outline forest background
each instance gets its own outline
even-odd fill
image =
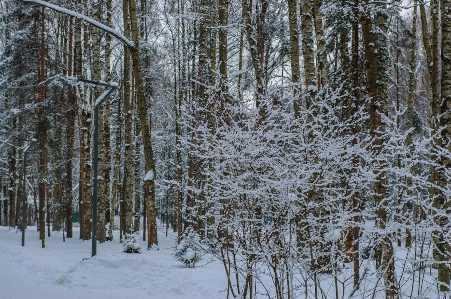
[[[451,1],[291,0],[221,0],[165,1],[123,0],[73,1],[5,0],[1,2],[0,69],[0,140],[1,224],[21,229],[21,198],[27,197],[27,225],[37,224],[43,248],[52,231],[63,231],[66,238],[92,239],[92,181],[98,184],[97,241],[113,241],[113,229],[119,229],[121,241],[125,235],[142,230],[148,248],[158,246],[157,219],[171,226],[181,242],[192,239],[200,251],[215,255],[224,265],[230,296],[255,297],[254,285],[261,284],[271,298],[296,298],[305,287],[314,299],[322,296],[318,281],[325,275],[336,284],[349,280],[349,295],[401,298],[426,287],[442,298],[450,293],[451,238]],[[119,83],[119,87],[99,109],[99,177],[93,178],[93,107],[104,89],[76,79]],[[30,150],[24,183],[24,151]],[[74,222],[80,226],[79,235],[73,235]],[[373,281],[370,289],[359,287],[369,280]],[[352,265],[352,273],[344,274],[345,265]],[[424,279],[427,270],[431,279]]]

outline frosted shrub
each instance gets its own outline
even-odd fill
[[[123,246],[123,252],[128,253],[141,253],[142,249],[141,245],[138,243],[137,242],[135,236],[132,234],[126,234]]]
[[[179,261],[185,264],[186,266],[194,268],[196,262],[201,260],[206,251],[201,247],[199,234],[193,231],[189,228],[185,234],[184,238],[182,239],[181,243],[174,247],[174,252],[173,256]]]

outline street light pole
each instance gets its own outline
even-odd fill
[[[24,152],[23,163],[23,184],[22,199],[23,203],[22,208],[22,246],[25,246],[25,231],[26,227],[25,227],[26,207],[26,169],[27,159],[26,161],[27,152],[31,147],[33,143],[37,141],[37,140],[33,138],[33,139],[30,140],[21,138],[17,138],[17,139],[27,141],[32,143],[29,146],[25,148]]]
[[[98,109],[102,104],[118,87],[118,83],[114,82],[108,83],[94,81],[82,79],[77,79],[77,81],[106,87],[111,89],[105,91],[96,101],[94,107],[94,159],[93,166],[94,178],[93,183],[92,206],[93,210],[92,223],[92,257],[96,255],[97,244],[97,240],[96,236],[97,232],[97,200],[98,168]]]

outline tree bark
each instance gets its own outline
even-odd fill
[[[82,132],[82,138],[81,142],[82,152],[83,172],[80,176],[83,178],[82,185],[83,190],[82,192],[83,228],[83,240],[90,240],[92,232],[92,179],[91,148],[91,143],[92,111],[91,109],[92,105],[92,101],[90,96],[87,92],[87,87],[85,87],[83,91],[82,122],[81,128]],[[85,55],[88,50],[88,27],[84,25],[84,49]],[[87,52],[90,56],[91,51]]]
[[[451,201],[450,196],[445,194],[443,190],[449,189],[451,182],[450,174],[451,168],[451,160],[449,155],[441,155],[437,161],[439,166],[437,170],[437,184],[440,188],[436,193],[437,197],[434,199],[433,206],[435,210],[434,217],[438,228],[433,239],[436,247],[436,259],[440,262],[438,266],[438,275],[439,289],[442,293],[450,291],[451,269],[451,245],[449,241],[445,236],[446,232],[444,231],[449,225],[449,215],[451,212]],[[441,96],[440,103],[437,103],[438,117],[439,126],[443,128],[440,134],[440,146],[444,148],[448,153],[451,153],[451,2],[448,0],[441,0],[440,4],[441,14],[441,57],[442,61],[441,82]]]
[[[39,182],[39,226],[40,236],[42,248],[45,248],[45,212],[46,214],[45,207],[46,200],[45,197],[45,185],[44,176],[46,172],[46,157],[45,153],[46,147],[47,131],[45,119],[44,115],[41,115],[41,119],[38,125],[38,129],[39,143],[40,152],[38,166],[38,171],[40,175]],[[40,85],[39,94],[39,102],[42,103],[45,101],[45,89],[44,85],[45,77],[45,8],[41,6],[41,44],[40,51],[41,49],[39,80]],[[43,113],[42,109],[40,113]]]
[[[73,50],[74,64],[74,77],[81,77],[83,68],[82,63],[82,55],[83,51],[82,46],[82,30],[81,21],[77,19],[74,20],[75,41],[75,45]],[[80,163],[79,178],[79,200],[79,213],[80,233],[79,238],[83,239],[84,226],[83,215],[83,186],[84,180],[83,176],[84,172],[83,153],[82,143],[83,143],[82,133],[80,130],[78,137],[80,141],[79,150]],[[79,111],[78,102],[78,98],[73,104],[77,106],[75,111]],[[80,116],[78,113],[78,125],[82,127]],[[82,1],[78,0],[78,5]]]
[[[60,231],[63,227],[64,208],[63,202],[64,186],[65,180],[64,182],[62,174],[63,170],[62,167],[57,167],[54,171],[55,180],[53,184],[53,202],[52,206],[53,218],[53,222],[52,231]],[[65,148],[61,147],[62,142],[57,142],[52,145],[53,151],[53,164],[60,164],[60,162],[64,153],[64,149]],[[54,138],[59,141],[62,140],[62,126],[57,126],[55,129],[55,133]],[[62,121],[60,114],[56,114],[54,120],[55,123],[60,124]],[[66,123],[66,131],[68,125]]]
[[[301,0],[301,8],[300,6],[302,41],[302,48],[304,63],[304,69],[305,85],[308,90],[313,90],[310,86],[316,87],[317,85],[315,73],[316,73],[315,68],[314,51],[313,46],[314,48],[313,22],[312,9],[310,0]]]
[[[72,161],[75,126],[75,119],[76,101],[74,101],[74,91],[73,87],[69,87],[67,98],[67,104],[66,121],[67,121],[65,141],[65,156],[66,160],[65,177],[64,188],[65,186],[65,199],[64,203],[65,211],[65,221],[67,238],[73,238],[72,223],[72,215],[73,209],[72,204],[73,200],[72,191],[73,187],[72,180],[72,173],[73,165]],[[73,68],[73,17],[70,16],[69,27],[68,63],[68,71],[67,73],[70,78],[73,74],[72,72]]]
[[[297,0],[288,0],[289,23],[290,37],[290,56],[291,74],[292,82],[294,86],[294,90],[295,98],[293,103],[295,116],[297,117],[301,108],[301,104],[300,99],[295,96],[299,92],[300,71],[299,58],[300,54],[299,47],[299,41],[297,11]]]
[[[220,79],[220,84],[222,93],[224,97],[228,98],[228,86],[227,81],[228,75],[227,71],[228,53],[228,41],[227,37],[228,31],[226,27],[228,24],[228,18],[229,0],[219,0],[219,27],[220,25],[219,34],[219,52],[218,59]]]
[[[316,53],[317,61],[316,75],[317,89],[320,90],[327,82],[327,74],[325,68],[327,61],[327,56],[325,50],[325,40],[322,21],[321,8],[322,4],[322,0],[314,0],[313,7],[313,11],[312,13],[314,20],[317,54]]]
[[[138,29],[136,7],[136,0],[129,0],[130,18],[132,39],[136,46],[130,50],[133,63],[133,68],[135,79],[135,84],[137,91],[137,103],[144,148],[145,162],[145,168],[146,172],[151,171],[153,174],[153,178],[144,182],[147,186],[145,195],[147,208],[148,248],[149,248],[154,244],[158,245],[155,204],[155,179],[156,173],[154,156],[151,137],[151,129],[150,125],[152,121],[151,115],[149,115],[149,123],[147,120],[147,107],[144,96],[142,75],[140,63]]]
[[[106,99],[100,108],[99,137],[99,173],[101,177],[99,180],[99,193],[98,200],[99,204],[98,211],[98,240],[102,243],[107,240],[107,227],[110,220],[111,207],[110,196],[110,186],[111,180],[110,176],[111,170],[111,156],[110,131],[110,99]],[[105,81],[110,83],[111,79],[110,67],[111,65],[111,54],[110,50],[111,44],[111,35],[105,35],[106,46],[105,47],[105,62],[104,66]],[[106,3],[106,20],[107,26],[111,26],[111,17],[112,5],[111,0],[107,0]],[[101,19],[101,12],[103,9],[103,3],[98,5],[98,18]],[[97,44],[101,45],[101,38],[99,35]],[[96,20],[97,15],[95,15]]]
[[[185,73],[185,57],[186,59],[185,50],[185,27],[183,19],[177,19],[177,31],[180,38],[177,39],[177,53],[181,53],[183,57],[178,57],[177,64],[174,69],[179,71],[174,74],[177,85],[177,92],[174,97],[175,127],[176,158],[176,178],[177,182],[176,201],[176,216],[177,244],[181,243],[183,231],[182,223],[183,217],[182,211],[183,205],[183,194],[182,192],[183,176],[182,145],[181,140],[182,135],[181,126],[181,105],[183,100],[186,99],[186,83],[184,79]],[[179,14],[184,14],[184,0],[178,0],[178,10]]]
[[[15,217],[16,213],[16,192],[17,188],[16,183],[16,148],[12,146],[8,153],[8,158],[9,180],[9,217],[7,221],[10,227],[16,226],[16,221]],[[12,121],[12,128],[16,127],[15,126],[15,120]]]
[[[106,160],[105,144],[106,140],[104,138],[104,120],[101,113],[99,113],[99,126],[98,130],[99,134],[98,139],[99,148],[98,159],[99,170],[97,178],[93,178],[92,182],[97,179],[98,181],[97,216],[98,214],[97,223],[97,232],[96,239],[101,243],[106,242],[105,219],[105,186],[103,183],[103,179],[102,175]],[[100,48],[101,40],[100,29],[94,26],[91,26],[91,44],[90,46],[92,50],[92,80],[97,82],[101,80],[102,67],[100,59],[101,57],[101,46]],[[96,1],[93,5],[93,19],[99,22],[101,13],[101,5],[100,1]],[[92,87],[93,91],[92,93],[94,102],[101,95],[101,91],[99,87]],[[99,112],[101,112],[103,107],[99,107]],[[90,106],[89,109],[93,109]],[[91,163],[92,159],[89,160]]]
[[[130,50],[125,47],[124,52],[124,103],[125,125],[124,133],[125,141],[125,160],[123,182],[123,188],[122,206],[121,212],[124,223],[124,233],[130,234],[132,231],[133,189],[133,169],[134,163],[130,163],[132,160],[132,118],[131,97],[130,90],[131,86],[130,71]],[[124,0],[123,9],[123,18],[125,26],[124,27],[124,34],[127,38],[130,36],[129,17],[129,10],[128,3]]]
[[[412,32],[410,52],[410,59],[409,66],[410,70],[409,79],[409,90],[407,102],[407,122],[409,128],[413,128],[414,124],[414,103],[416,86],[415,77],[416,54],[417,44],[416,46],[417,36],[417,0],[414,0],[414,6],[412,22]],[[412,241],[412,236],[409,228],[406,228],[406,235],[405,246],[410,248]],[[406,141],[406,145],[410,148],[412,145],[413,134],[412,132],[407,135]],[[410,217],[412,210],[413,203],[409,202],[406,205],[408,217]],[[406,181],[408,186],[412,186],[412,178],[408,177]],[[409,190],[407,195],[411,195],[412,192]],[[407,219],[407,225],[412,223]],[[410,170],[412,173],[413,169]]]
[[[434,118],[437,114],[438,92],[438,66],[439,62],[438,43],[438,28],[439,24],[438,15],[438,0],[433,0],[431,4],[432,6],[431,18],[432,20],[432,37],[429,31],[429,27],[426,13],[424,3],[420,3],[420,15],[422,26],[423,45],[425,50],[427,61],[431,89],[430,93],[431,121],[431,128],[435,129],[436,125]],[[434,171],[432,168],[432,178],[434,181]],[[432,194],[434,191],[432,189]]]
[[[366,64],[367,76],[367,87],[370,98],[370,131],[373,138],[373,151],[375,158],[380,155],[384,146],[383,133],[386,129],[386,124],[382,119],[381,115],[387,115],[388,111],[388,79],[386,75],[389,61],[388,58],[386,34],[388,32],[387,25],[386,4],[382,4],[374,18],[374,23],[368,14],[363,16],[362,23],[362,31],[364,39],[364,46],[367,65]],[[376,249],[376,261],[378,268],[382,271],[385,285],[385,294],[387,299],[397,298],[398,292],[395,276],[393,247],[389,233],[385,232],[379,236],[380,245]],[[387,219],[390,212],[386,198],[387,194],[387,172],[383,170],[386,166],[386,162],[376,158],[375,167],[377,175],[374,186],[377,220],[376,225],[381,231],[385,231]],[[368,6],[368,0],[364,3]],[[378,27],[377,31],[373,30]]]
[[[200,105],[203,107],[206,107],[206,90],[207,92],[206,86],[209,82],[210,73],[211,71],[208,65],[208,34],[207,27],[209,27],[208,16],[209,13],[208,8],[208,0],[201,0],[199,6],[199,10],[200,20],[198,28],[199,32],[198,45],[199,46],[197,70],[197,81],[199,82],[196,86],[196,97],[201,101]]]
[[[241,84],[243,73],[242,75],[243,63],[243,56],[244,42],[244,38],[245,30],[241,29],[240,28],[240,32],[239,53],[238,70],[239,72],[237,85],[238,93],[238,97],[241,102],[243,101],[242,90],[242,84]],[[242,23],[246,25],[246,19],[244,7],[244,3],[242,6]]]
[[[210,63],[209,70],[210,72],[208,76],[209,84],[211,86],[215,86],[217,77],[215,73],[217,69],[217,55],[216,57],[218,38],[217,40],[218,32],[218,20],[217,16],[218,12],[217,2],[218,1],[214,0],[209,2],[209,10],[205,12],[208,14],[210,24],[207,28],[207,34],[209,35],[209,39],[208,43],[209,49],[207,57]],[[224,30],[224,28],[221,28],[220,31]]]
[[[267,114],[265,105],[263,105],[263,98],[266,94],[266,81],[264,77],[264,49],[265,39],[263,35],[263,29],[266,15],[268,8],[268,4],[267,0],[256,0],[262,3],[261,4],[259,9],[255,13],[256,15],[254,23],[250,15],[254,14],[252,0],[244,0],[242,6],[245,25],[252,63],[257,86],[256,87],[257,92],[256,97],[256,105],[259,110],[261,120],[265,119]]]
[[[360,78],[359,67],[360,54],[359,51],[359,25],[358,21],[360,12],[359,9],[359,0],[355,0],[354,3],[353,11],[355,19],[352,26],[353,42],[353,53],[352,62],[354,74],[353,75],[354,101],[353,110],[353,114],[357,116],[359,109],[360,96],[359,91],[359,76]],[[360,283],[360,270],[359,257],[360,253],[359,249],[360,229],[359,225],[360,221],[360,207],[359,194],[357,190],[354,190],[352,196],[352,207],[353,221],[354,225],[352,229],[352,238],[353,242],[352,246],[354,271],[353,276],[353,284],[354,290],[359,289]],[[360,133],[359,123],[355,123],[352,129],[352,133],[354,137],[351,144],[355,147],[358,141],[356,136]],[[358,172],[359,164],[359,156],[355,155],[353,158],[353,167],[356,172]],[[355,183],[355,188],[358,186]]]

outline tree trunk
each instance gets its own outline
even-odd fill
[[[439,99],[439,88],[440,84],[439,79],[440,52],[439,45],[439,29],[440,25],[439,14],[439,0],[431,0],[432,38],[431,37],[432,45],[431,43],[432,64],[428,64],[431,69],[430,86],[431,84],[431,128],[435,130],[438,126],[438,118],[440,106]],[[433,175],[435,177],[435,169]],[[432,179],[435,181],[436,179]]]
[[[254,72],[256,83],[256,88],[257,92],[256,97],[256,105],[259,111],[261,117],[260,121],[265,119],[267,114],[265,105],[263,105],[263,98],[266,94],[266,81],[264,77],[264,49],[265,39],[263,33],[265,18],[268,8],[268,4],[267,0],[256,0],[261,1],[261,5],[258,11],[254,12],[256,13],[255,22],[252,22],[251,14],[254,14],[252,0],[244,0],[242,6],[246,30]]]
[[[123,108],[121,99],[117,99],[117,110],[116,125],[115,132],[116,130],[115,149],[115,161],[113,179],[113,187],[111,203],[109,235],[108,240],[113,241],[113,231],[115,224],[116,207],[119,201],[119,207],[123,198],[122,185],[122,179],[121,172],[123,161],[122,161],[123,125]],[[125,50],[129,48],[124,45],[124,77],[121,91],[122,91],[125,100],[125,85],[129,83],[129,79],[125,79],[130,76],[125,77],[125,69],[130,69],[130,66],[126,67],[125,65],[126,61],[130,61],[125,59]],[[119,240],[122,240],[122,229],[121,220],[120,207],[119,208],[119,223],[120,233]]]
[[[182,223],[183,217],[182,211],[183,203],[183,195],[182,191],[183,177],[182,147],[181,138],[181,106],[182,102],[185,97],[186,83],[184,79],[185,71],[185,60],[186,56],[184,51],[185,43],[184,37],[185,35],[184,19],[177,19],[177,31],[180,38],[177,39],[177,53],[182,53],[182,57],[178,57],[177,63],[174,67],[174,70],[179,72],[174,72],[174,78],[178,88],[174,98],[175,126],[176,162],[176,176],[177,186],[175,207],[176,211],[175,215],[176,219],[177,240],[177,244],[181,243],[183,231]],[[178,10],[179,14],[184,14],[184,2],[179,0],[178,3]],[[180,42],[181,38],[183,42]]]
[[[370,98],[370,130],[373,137],[373,152],[376,157],[381,154],[384,144],[382,133],[386,130],[386,125],[381,116],[388,114],[388,79],[386,75],[388,68],[388,57],[386,35],[387,31],[387,25],[386,4],[383,3],[375,17],[374,25],[370,16],[365,15],[362,20],[362,31],[364,39],[364,46],[366,59],[367,81],[367,87]],[[378,236],[380,244],[376,250],[377,267],[383,272],[386,298],[390,299],[398,297],[398,291],[395,278],[393,247],[389,232]],[[377,219],[376,225],[381,231],[385,231],[387,219],[390,212],[387,201],[385,199],[387,195],[387,173],[383,170],[386,166],[384,161],[377,161],[375,165],[377,176],[374,186]],[[377,32],[374,31],[375,27],[379,29]]]
[[[110,209],[110,223],[108,235],[108,240],[111,241],[113,240],[113,232],[115,225],[116,206],[118,201],[120,202],[122,197],[121,182],[122,155],[122,128],[123,124],[122,121],[122,117],[123,109],[121,103],[121,99],[117,99],[117,110],[115,143],[115,162],[113,176],[113,183],[111,204]],[[124,89],[124,83],[121,88]],[[119,239],[121,240],[121,236]]]
[[[82,137],[81,144],[82,152],[83,173],[80,175],[83,179],[82,184],[83,192],[82,196],[83,202],[82,206],[83,218],[83,240],[90,240],[92,232],[92,177],[91,152],[91,142],[92,112],[91,108],[92,104],[91,96],[87,92],[87,86],[83,91],[84,101],[82,109],[82,125],[81,123]],[[88,49],[88,27],[84,26],[84,46],[85,56]],[[91,51],[89,50],[88,54],[90,55]]]
[[[413,128],[414,116],[414,103],[416,86],[415,79],[416,53],[417,45],[416,47],[417,35],[417,2],[418,1],[414,0],[414,6],[412,22],[412,34],[410,50],[410,59],[409,66],[410,70],[409,79],[409,89],[407,103],[407,118],[408,128]],[[412,236],[409,228],[406,228],[406,235],[405,246],[410,248],[412,241]],[[407,225],[411,225],[410,216],[411,218],[412,208],[413,204],[409,201],[406,205],[408,216]],[[412,137],[413,133],[409,133],[406,139],[406,143],[407,147],[411,148],[412,144]],[[406,181],[407,186],[412,186],[412,178],[408,177]],[[408,194],[410,196],[412,192],[409,189]],[[412,173],[413,169],[410,170]]]
[[[54,172],[55,180],[53,184],[53,224],[52,231],[60,231],[63,227],[62,228],[63,223],[64,211],[63,205],[64,183],[62,174],[63,170],[62,167],[57,166]],[[62,142],[56,142],[56,144],[53,144],[53,164],[60,164],[64,153],[64,148],[61,146]],[[57,126],[55,129],[54,139],[59,141],[62,140],[62,126]],[[56,124],[60,124],[62,121],[60,114],[56,114],[54,121]],[[68,125],[66,123],[66,131]]]
[[[8,211],[9,213],[9,200],[3,200],[3,211],[4,215],[3,219],[3,225],[5,226],[9,226]],[[5,185],[3,191],[4,198],[7,198],[7,193],[9,197],[9,194],[11,192],[7,192],[7,188]],[[8,160],[8,166],[9,164],[9,158]],[[9,176],[8,174],[8,178],[9,180]]]
[[[242,85],[241,83],[242,79],[243,59],[244,39],[245,30],[241,29],[240,28],[240,32],[239,53],[238,70],[239,72],[237,85],[238,93],[238,97],[241,102],[243,101],[242,90]],[[245,26],[246,22],[246,17],[244,7],[244,3],[242,6],[242,22]]]
[[[99,242],[102,243],[106,241],[106,210],[109,203],[108,197],[109,193],[109,188],[106,181],[109,179],[109,171],[106,170],[110,162],[109,159],[109,131],[108,120],[109,116],[105,115],[108,104],[106,101],[99,109],[98,118],[99,116],[98,141],[99,148],[98,157],[98,177],[93,179],[98,181],[97,216],[97,233],[96,237]],[[102,69],[103,65],[101,63],[101,44],[102,40],[99,28],[91,26],[91,37],[93,53],[93,60],[92,79],[97,82],[101,80]],[[94,12],[93,19],[97,21],[101,21],[102,3],[98,0],[93,7]],[[101,94],[101,90],[97,87],[93,87],[94,101],[96,101]],[[107,173],[107,177],[103,177]]]
[[[358,21],[360,13],[359,8],[359,0],[355,0],[354,3],[353,11],[355,19],[352,26],[353,42],[353,52],[352,63],[354,72],[353,77],[354,98],[353,113],[356,117],[359,111],[359,104],[360,100],[359,89],[360,85],[359,80],[359,62],[360,58],[359,47],[359,25]],[[360,207],[359,194],[357,190],[354,190],[352,196],[352,210],[354,227],[352,229],[352,236],[353,244],[352,248],[353,256],[352,255],[354,269],[353,278],[353,284],[354,290],[358,290],[360,283],[360,274],[359,254],[360,256],[359,247],[360,231],[359,226],[360,220],[359,216],[360,212]],[[361,130],[358,122],[352,127],[352,133],[354,137],[351,144],[356,147],[357,141],[357,136]],[[359,164],[359,156],[355,155],[353,158],[353,167],[357,173],[358,172]]]
[[[135,84],[137,91],[137,103],[144,148],[145,162],[145,172],[151,171],[153,179],[144,182],[147,186],[145,195],[147,208],[148,248],[149,248],[154,244],[158,245],[155,205],[155,178],[156,174],[154,157],[151,136],[151,117],[149,114],[149,122],[147,122],[147,107],[144,96],[142,74],[140,64],[138,29],[136,7],[136,0],[130,0],[129,3],[132,39],[136,46],[131,51],[131,55],[133,63],[133,68],[135,79]]]
[[[45,248],[45,205],[46,201],[45,196],[45,187],[44,176],[46,172],[46,157],[45,153],[46,147],[47,131],[45,119],[45,115],[41,115],[40,121],[38,125],[38,132],[40,153],[38,165],[38,171],[40,175],[39,182],[39,226],[40,236],[42,248]],[[45,101],[45,89],[44,85],[45,75],[45,8],[41,6],[41,53],[39,79],[40,84],[39,95],[39,102],[42,103]],[[43,112],[41,109],[41,113]]]
[[[295,97],[298,92],[299,88],[300,74],[299,58],[300,54],[299,47],[299,41],[297,11],[297,0],[288,0],[289,19],[290,41],[290,50],[291,74],[292,82],[294,86],[294,91]],[[295,98],[293,103],[294,107],[294,113],[297,117],[301,108],[301,103],[299,98]]]
[[[315,90],[311,87],[317,87],[315,73],[314,46],[313,23],[312,9],[310,0],[301,0],[301,13],[300,11],[301,19],[302,44],[302,48],[304,63],[304,69],[305,85],[307,90],[311,91]]]
[[[218,20],[217,16],[218,12],[217,1],[215,0],[210,2],[209,7],[210,8],[206,13],[209,17],[209,26],[207,26],[207,34],[209,37],[208,45],[209,47],[208,55],[207,56],[210,63],[209,70],[210,72],[208,76],[208,81],[210,86],[215,86],[217,77],[216,74],[217,67],[216,60],[217,62],[216,51],[217,53]],[[222,27],[220,30],[225,31]]]
[[[325,46],[325,38],[323,30],[322,17],[321,12],[322,0],[314,0],[313,6],[313,10],[312,14],[314,19],[314,23],[316,40],[316,45],[317,51],[316,49],[317,64],[316,75],[317,89],[320,90],[327,82],[327,76],[325,68],[325,64],[327,63],[327,58]]]
[[[16,179],[16,184],[18,187],[16,191],[16,205],[15,209],[16,213],[15,218],[16,225],[15,225],[21,232],[22,230],[22,223],[21,219],[22,209],[23,181],[24,183],[23,176],[23,164],[24,160],[23,155],[23,150],[21,151],[17,151],[16,166],[16,171],[17,169],[16,175],[17,181]],[[25,142],[21,140],[19,142],[19,148],[25,148]],[[19,119],[19,123],[23,123],[23,119],[22,121],[20,117]]]
[[[132,93],[132,97],[130,109],[131,121],[130,128],[131,132],[130,133],[133,146],[132,147],[131,159],[133,166],[132,172],[130,174],[130,181],[131,195],[134,199],[134,214],[135,220],[133,224],[134,228],[132,229],[136,232],[138,232],[140,227],[140,219],[141,195],[146,193],[141,191],[143,190],[141,185],[142,179],[140,175],[141,173],[141,160],[140,156],[141,150],[140,129],[138,117],[136,117],[136,112],[134,99],[135,99],[134,93]],[[145,233],[145,219],[147,218],[143,215],[143,236]],[[132,208],[130,205],[129,217],[131,220],[132,214]],[[129,203],[132,204],[132,198]],[[142,204],[145,205],[145,199]],[[146,212],[143,209],[143,214]],[[131,77],[133,82],[133,75],[132,77]],[[132,85],[132,91],[134,88]]]
[[[82,46],[82,29],[81,22],[77,17],[74,21],[75,41],[75,46],[73,50],[74,67],[74,77],[81,77],[83,68],[82,63],[82,55],[83,51]],[[81,128],[78,137],[80,141],[79,150],[80,167],[79,172],[79,199],[78,197],[79,205],[79,213],[80,233],[79,238],[83,240],[84,225],[83,216],[84,218],[83,207],[83,187],[84,179],[83,175],[84,173],[83,152],[82,143],[83,145],[82,131]],[[73,103],[74,107],[74,111],[80,111],[77,98]],[[79,113],[78,116],[78,126],[81,127],[82,125]],[[78,5],[82,1],[78,0]]]
[[[446,237],[445,227],[449,227],[449,217],[446,216],[451,209],[451,201],[450,196],[445,194],[443,190],[449,189],[451,182],[450,176],[451,162],[449,155],[441,155],[437,161],[439,166],[436,173],[437,184],[441,189],[437,191],[433,204],[435,212],[434,219],[438,228],[434,233],[434,241],[436,248],[436,260],[440,261],[438,268],[438,278],[440,292],[449,292],[450,288],[451,270],[451,245]],[[439,126],[443,128],[439,145],[451,154],[451,54],[451,2],[446,0],[441,0],[440,4],[441,14],[441,48],[442,52],[441,91],[441,96],[440,103],[437,103],[438,117]]]
[[[228,86],[227,81],[228,75],[227,71],[228,53],[228,41],[227,36],[228,30],[226,29],[228,24],[228,18],[229,0],[219,0],[219,27],[220,25],[219,34],[219,54],[218,59],[220,79],[220,84],[223,96],[228,98]]]
[[[11,147],[8,153],[8,158],[9,180],[9,220],[7,221],[10,227],[14,227],[16,224],[15,218],[16,212],[16,192],[17,188],[16,183],[16,175],[17,177],[16,168],[16,147]],[[10,127],[15,128],[15,119],[12,122],[13,125]]]
[[[107,136],[104,137],[108,139],[108,150],[109,148],[108,157],[109,160],[107,164],[108,166],[105,171],[109,172],[105,176],[108,198],[107,202],[108,206],[106,210],[106,220],[108,228],[106,240],[113,240],[114,218],[115,211],[114,206],[115,201],[114,198],[115,194],[110,193],[110,187],[113,180],[114,184],[114,178],[115,177],[111,178],[113,154],[114,153],[111,146],[111,139],[110,135],[111,127],[110,123],[111,117],[111,100],[107,98],[107,102],[105,104],[106,113],[105,117],[108,121],[108,127],[106,131]],[[112,50],[111,45],[111,36],[107,33],[105,37],[106,41],[105,66],[106,82],[112,82],[111,69],[111,54]],[[107,26],[112,26],[112,0],[107,0]],[[118,103],[121,99],[117,99]]]
[[[72,223],[72,215],[73,209],[72,205],[73,201],[72,188],[73,190],[72,175],[73,163],[72,163],[75,126],[75,119],[76,101],[74,101],[74,91],[73,87],[69,87],[67,98],[67,104],[66,119],[67,123],[66,130],[66,143],[65,141],[66,148],[65,155],[66,163],[64,188],[65,186],[65,199],[64,203],[65,209],[65,221],[67,238],[73,238]],[[68,72],[67,71],[69,77],[73,76],[72,70],[73,56],[73,17],[70,17],[69,27]]]
[[[207,55],[208,51],[208,34],[207,27],[209,27],[208,16],[208,0],[201,0],[199,7],[199,14],[201,19],[198,27],[199,33],[198,45],[199,45],[198,59],[197,80],[201,84],[196,84],[196,96],[201,101],[200,105],[203,107],[206,107],[206,86],[209,82],[210,71],[208,65],[207,66],[208,59]]]
[[[122,198],[121,213],[124,223],[123,225],[124,233],[131,234],[133,227],[132,219],[133,199],[133,169],[134,163],[131,163],[132,159],[132,133],[132,120],[133,112],[131,106],[131,95],[130,90],[131,86],[130,67],[130,51],[127,47],[124,51],[124,103],[125,125],[124,133],[125,141],[125,161],[122,191],[123,196]],[[130,36],[129,17],[129,11],[128,2],[124,1],[123,6],[123,18],[125,26],[124,27],[124,34],[127,38]]]

